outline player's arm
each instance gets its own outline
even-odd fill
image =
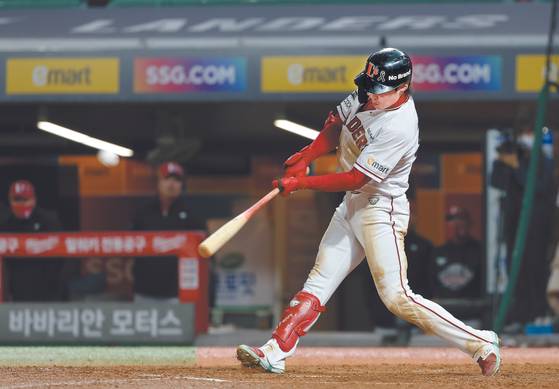
[[[368,182],[371,178],[354,168],[352,170],[342,173],[337,173],[315,176],[285,177],[272,182],[273,186],[280,189],[284,197],[297,190],[306,189],[316,190],[328,192],[338,192],[356,190],[360,188]]]
[[[272,183],[274,187],[279,188],[284,196],[297,190],[304,189],[310,189],[331,192],[356,190],[360,188],[371,180],[380,183],[388,176],[393,168],[398,162],[409,148],[409,142],[413,140],[406,132],[391,130],[376,135],[375,142],[368,145],[362,150],[353,167],[350,171],[343,173],[330,174],[318,176],[285,177]]]
[[[310,144],[288,158],[284,164],[285,170],[284,177],[297,177],[306,176],[307,172],[307,168],[311,162],[320,156],[328,153],[336,148],[338,144],[340,132],[342,128],[342,122],[337,113],[331,111],[328,116],[324,124],[322,129],[316,139]]]

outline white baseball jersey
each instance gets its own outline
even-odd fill
[[[418,120],[412,96],[404,104],[395,109],[359,111],[362,106],[358,100],[357,92],[353,92],[336,107],[343,124],[338,149],[338,159],[340,167],[343,171],[349,171],[354,167],[372,179],[358,191],[360,192],[397,197],[404,194],[408,187],[408,180],[418,147]]]
[[[407,275],[407,261],[404,244],[409,218],[409,203],[404,194],[408,187],[408,179],[418,146],[418,120],[412,98],[395,110],[382,110],[358,111],[361,107],[356,93],[353,93],[336,108],[343,122],[338,153],[341,170],[348,171],[354,167],[372,179],[358,191],[346,192],[344,199],[336,210],[320,244],[315,264],[303,287],[304,291],[317,297],[321,304],[325,305],[346,276],[366,257],[378,294],[388,309],[400,318],[416,325],[428,333],[437,335],[453,344],[477,361],[481,354],[498,351],[498,337],[494,332],[475,329],[458,320],[442,307],[414,293],[408,284]],[[282,350],[273,337],[260,349],[269,364],[283,371],[285,367],[285,359],[294,354],[297,344],[289,351]],[[304,329],[310,330],[315,321]]]

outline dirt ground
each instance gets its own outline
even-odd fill
[[[355,389],[360,388],[406,387],[421,388],[515,388],[520,387],[559,388],[559,348],[520,349],[514,348],[503,350],[503,368],[497,377],[487,378],[480,375],[478,366],[460,352],[453,349],[431,348],[301,348],[296,356],[288,361],[286,373],[281,375],[264,373],[259,370],[242,368],[235,359],[234,348],[201,348],[196,351],[196,362],[163,366],[152,365],[116,366],[59,366],[54,360],[50,365],[36,366],[0,366],[0,388],[118,388],[122,389],[137,388],[337,388]]]

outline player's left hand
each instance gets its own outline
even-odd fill
[[[290,156],[284,163],[284,169],[285,169],[283,177],[285,178],[292,177],[297,177],[304,176],[309,174],[309,169],[308,167],[310,163],[307,158],[307,152],[309,147],[307,146],[302,149],[296,153]]]
[[[282,196],[286,197],[290,194],[300,189],[300,180],[296,177],[289,177],[287,178],[280,178],[272,181],[272,186],[279,189]]]

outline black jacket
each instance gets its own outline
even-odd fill
[[[45,232],[53,232],[62,230],[61,225],[56,213],[37,207],[36,207],[31,215],[28,219],[21,219],[17,218],[10,212],[0,225],[0,232],[5,233],[22,233]]]
[[[434,298],[477,298],[482,296],[482,250],[480,242],[472,238],[460,244],[452,242],[448,242],[434,249],[431,262],[431,268],[432,280],[431,285]]]
[[[178,296],[178,280],[177,257],[150,257],[136,258],[133,269],[134,281],[134,292],[152,297],[169,298]],[[193,217],[186,204],[185,199],[181,197],[173,203],[167,215],[163,215],[160,208],[160,202],[158,198],[152,200],[137,212],[134,218],[132,227],[134,230],[155,231],[176,230],[180,231],[191,230],[205,230],[205,223]]]
[[[60,301],[63,296],[63,286],[61,278],[61,271],[64,263],[62,259],[40,258],[9,258],[6,262],[6,269],[9,293],[13,301],[20,302]],[[10,212],[0,224],[0,233],[18,233],[53,232],[62,230],[61,225],[56,213],[36,207],[28,219],[18,219]]]

